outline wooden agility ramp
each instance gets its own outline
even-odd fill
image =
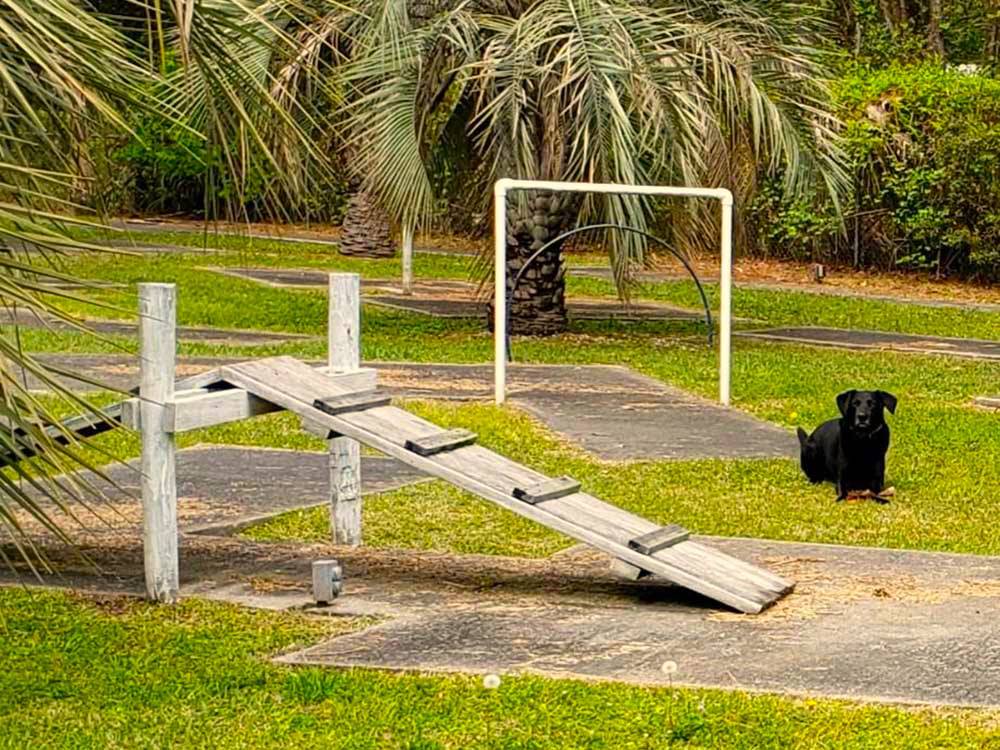
[[[569,477],[552,479],[476,444],[474,434],[463,430],[445,430],[389,403],[388,397],[376,390],[360,390],[349,379],[328,375],[291,357],[277,357],[223,367],[213,373],[216,387],[239,389],[254,398],[300,415],[307,429],[326,438],[350,438],[611,555],[620,561],[619,571],[652,574],[746,613],[758,613],[790,591],[794,584],[770,572],[688,539],[688,531],[676,526],[665,527],[611,505],[580,490],[580,485]]]

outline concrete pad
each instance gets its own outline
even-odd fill
[[[180,450],[177,455],[178,507],[179,528],[183,533],[206,534],[229,534],[257,522],[291,510],[325,505],[329,500],[329,459],[327,453],[206,445]],[[80,477],[100,490],[106,499],[98,508],[103,523],[96,522],[91,514],[79,513],[80,520],[90,524],[83,533],[98,538],[108,533],[140,535],[142,522],[140,461],[135,460],[106,469],[110,482],[87,472]],[[392,458],[363,456],[361,469],[364,494],[384,492],[426,479],[425,475]]]
[[[797,457],[798,445],[793,433],[734,409],[728,409],[623,367],[513,364],[509,369],[508,398],[515,405],[528,411],[551,429],[604,460]],[[492,400],[493,365],[416,364],[412,363],[364,363],[377,369],[381,386],[397,397],[473,400]],[[42,362],[97,379],[126,391],[139,380],[136,358],[98,355],[39,355]],[[183,358],[178,367],[178,377],[195,374],[239,359],[227,358]]]
[[[568,299],[566,305],[569,320],[638,322],[643,321],[691,320],[704,320],[704,314],[678,307],[651,303],[633,303],[627,307],[614,300],[594,299]],[[378,295],[365,297],[364,301],[370,304],[443,318],[457,318],[486,320],[490,309],[485,301],[409,296]]]
[[[478,297],[478,286],[472,283],[450,280],[426,280],[415,283],[412,295],[404,295],[396,281],[374,280],[363,279],[361,285],[365,303],[443,318],[478,319],[485,321],[488,313],[488,302]],[[636,303],[626,306],[613,299],[569,299],[566,304],[570,320],[610,320],[629,321],[682,320],[703,320],[704,316],[702,312],[659,303]],[[257,281],[271,286],[290,288],[326,288],[328,276],[326,272],[310,270],[250,268],[212,268],[211,270],[227,275]]]
[[[813,327],[771,328],[758,331],[741,331],[734,334],[739,337],[757,340],[776,341],[853,350],[883,350],[942,355],[983,360],[1000,361],[1000,340],[995,341],[963,338],[930,336],[871,331]]]
[[[757,541],[712,539],[704,541],[798,580],[796,591],[760,616],[737,615],[712,609],[704,602],[668,586],[610,583],[601,572],[608,562],[592,552],[565,554],[551,565],[564,570],[575,563],[577,569],[561,590],[552,578],[532,589],[522,580],[504,585],[481,571],[465,580],[447,561],[449,586],[430,578],[394,584],[342,557],[347,571],[346,593],[331,609],[338,614],[378,614],[392,618],[383,624],[281,658],[284,663],[447,672],[526,673],[660,685],[688,685],[866,700],[960,706],[1000,706],[1000,633],[994,625],[1000,610],[1000,559],[969,556]],[[670,678],[660,670],[666,660],[677,662],[678,672]],[[592,572],[590,588],[581,578]],[[518,577],[511,562],[507,575]]]
[[[874,293],[870,291],[819,284],[799,284],[787,282],[746,281],[738,280],[733,283],[735,289],[755,289],[769,291],[790,292],[862,299],[936,308],[969,309],[988,312],[1000,312],[1000,304],[985,302],[926,298]],[[682,269],[674,270],[641,270],[635,273],[635,280],[640,283],[659,283],[668,281],[691,280],[690,274]],[[577,266],[568,268],[568,273],[579,276],[612,280],[613,276],[610,268],[598,266]],[[699,274],[699,280],[703,283],[718,283],[718,274],[714,272],[706,274]]]
[[[608,680],[635,684],[697,686],[859,700],[981,707],[1000,707],[1000,558],[741,539],[703,538],[707,544],[796,580],[796,590],[769,610],[757,616],[731,613],[679,588],[651,580],[620,582],[610,574],[607,557],[578,546],[543,560],[312,545],[258,544],[237,539],[188,535],[182,541],[182,594],[275,609],[309,607],[312,560],[333,557],[341,562],[346,573],[345,592],[333,605],[312,611],[337,616],[378,616],[381,624],[281,657],[283,663],[435,672],[532,673],[552,677]],[[137,593],[143,591],[141,544],[133,537],[116,545],[86,548],[103,575],[62,547],[47,553],[60,572],[44,578],[45,585]],[[1,569],[0,583],[32,583]],[[665,661],[675,661],[679,670],[670,677],[660,670]]]

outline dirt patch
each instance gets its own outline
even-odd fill
[[[846,577],[833,575],[824,569],[824,559],[782,556],[762,559],[761,564],[779,575],[796,581],[795,590],[770,608],[751,619],[756,622],[814,619],[843,609],[850,604],[865,600],[882,600],[918,604],[939,604],[958,598],[1000,598],[1000,580],[962,581],[947,583],[923,580],[908,574],[850,576]],[[717,611],[708,616],[711,621],[748,621],[747,615]]]

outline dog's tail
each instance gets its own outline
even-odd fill
[[[800,445],[800,467],[811,483],[816,484],[822,482],[824,478],[824,460],[817,450],[816,444],[802,428],[798,427],[796,432]]]

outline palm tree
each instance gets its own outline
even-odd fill
[[[295,200],[311,189],[305,174],[323,175],[329,165],[308,134],[316,123],[305,99],[282,99],[278,65],[300,51],[299,39],[289,34],[293,19],[278,8],[249,12],[240,0],[181,0],[152,7],[139,3],[149,19],[151,55],[121,30],[116,21],[77,0],[0,0],[0,193],[0,301],[15,323],[0,325],[0,560],[12,561],[7,544],[34,568],[45,558],[26,531],[25,520],[34,521],[60,540],[71,541],[64,526],[77,502],[92,503],[100,494],[76,472],[81,468],[93,468],[73,431],[59,421],[56,412],[69,410],[101,422],[100,410],[59,383],[60,370],[45,366],[19,345],[17,312],[77,322],[64,308],[65,301],[86,301],[86,296],[68,289],[66,282],[79,282],[61,268],[67,252],[103,251],[103,246],[74,239],[74,227],[103,227],[102,216],[79,202],[100,178],[101,133],[129,133],[129,111],[159,116],[217,146],[231,185],[254,169],[267,168],[275,175],[268,191],[276,206]],[[180,55],[182,68],[172,79],[159,76],[168,52]],[[41,382],[55,395],[56,403],[28,389],[30,378]],[[238,190],[231,203],[240,204]]]
[[[790,193],[820,187],[836,195],[846,183],[832,117],[828,113],[822,54],[807,44],[821,25],[802,16],[802,5],[768,4],[766,17],[751,0],[505,0],[472,0],[424,12],[418,24],[407,15],[406,6],[384,0],[355,0],[337,14],[345,33],[361,28],[367,42],[331,65],[346,100],[345,139],[367,144],[354,164],[366,186],[398,222],[427,222],[436,202],[431,171],[457,130],[474,144],[475,164],[468,166],[480,189],[464,198],[475,209],[490,195],[489,186],[498,177],[632,183],[751,185],[756,162],[782,174]],[[652,205],[638,198],[614,196],[579,199],[568,195],[521,194],[508,214],[509,278],[539,249],[582,220],[597,220],[647,229]],[[514,332],[548,334],[564,330],[566,321],[561,243],[555,242],[527,273],[513,301],[511,327]],[[614,232],[608,241],[619,292],[626,295],[630,268],[643,262],[646,248],[641,236]],[[740,159],[752,169],[719,170]],[[700,226],[695,213],[688,226]]]
[[[349,199],[338,240],[338,250],[343,255],[374,258],[395,256],[396,251],[396,243],[392,235],[390,220],[388,215],[371,192],[355,185],[355,189]]]

